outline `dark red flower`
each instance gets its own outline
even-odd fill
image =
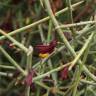
[[[67,79],[68,75],[68,67],[64,67],[63,70],[60,71],[60,77],[62,80]]]
[[[57,43],[57,42],[58,41],[54,40],[47,45],[41,44],[36,46],[35,48],[38,52],[43,54],[48,53],[52,53],[53,52],[55,47],[56,47]]]
[[[32,84],[32,80],[33,78],[36,74],[35,70],[33,69],[30,71],[29,71],[28,75],[25,77],[24,82],[25,85],[30,86]]]

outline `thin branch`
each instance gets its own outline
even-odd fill
[[[74,50],[69,43],[63,33],[61,29],[57,29],[58,33],[65,45],[68,50],[69,50],[73,57],[76,57],[77,56]],[[55,27],[59,26],[59,25],[51,9],[51,7],[49,1],[50,0],[44,0],[45,5],[47,9],[49,16],[50,16],[53,23]],[[79,60],[78,63],[83,66],[83,72],[84,70],[86,74],[95,81],[96,81],[96,76],[95,76],[89,71],[85,65],[84,66],[81,60]]]
[[[14,35],[18,33],[24,32],[26,30],[34,27],[50,19],[49,15],[48,17],[46,17],[33,23],[18,29],[8,33],[8,35]],[[58,16],[63,13],[67,11],[68,9],[68,7],[67,7],[63,9],[57,12],[56,12],[55,16]],[[83,1],[77,2],[77,3],[72,5],[72,7],[75,11],[75,8],[83,3],[85,1],[81,0]],[[1,36],[0,39],[1,40],[5,39],[6,37],[5,36]]]
[[[27,52],[28,50],[26,47],[17,41],[12,37],[6,33],[2,30],[0,28],[0,33],[2,34],[11,41],[16,45],[21,48],[24,52]]]
[[[75,27],[84,25],[91,24],[95,24],[96,22],[96,21],[86,21],[82,22],[70,24],[62,25],[56,27],[56,29],[61,28],[62,28]]]
[[[27,74],[27,72],[21,68],[21,65],[20,67],[18,63],[17,65],[17,62],[13,60],[11,56],[0,46],[0,50],[10,62],[11,63],[24,75],[25,77]]]

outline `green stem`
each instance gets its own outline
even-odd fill
[[[44,0],[45,5],[47,9],[47,11],[55,27],[55,28],[59,26],[59,25],[51,9],[51,7],[49,1],[50,0]],[[61,28],[57,29],[58,34],[63,42],[64,42],[65,45],[69,50],[71,54],[74,54],[74,51],[71,47],[69,43],[63,33],[61,29],[59,29]]]
[[[95,24],[96,22],[96,21],[81,21],[83,22],[75,23],[71,24],[61,25],[57,27],[56,28],[56,29],[61,28],[62,28],[75,27],[80,26],[88,24]]]
[[[61,29],[57,29],[57,31],[59,35],[64,43],[67,49],[69,50],[73,57],[76,57],[77,56],[74,50],[69,43],[63,33]],[[49,1],[50,0],[44,0],[45,5],[47,9],[49,15],[55,27],[58,27],[59,25],[57,21],[54,16],[53,11],[52,13],[51,7]],[[95,81],[96,81],[96,77],[87,69],[85,65],[83,65],[81,60],[79,60],[78,63],[83,66],[83,71],[85,71],[87,75]]]
[[[96,93],[92,88],[88,87],[87,91],[90,92],[91,92],[92,96],[96,96]],[[87,96],[88,96],[88,95],[87,94]]]
[[[92,82],[94,81],[90,81],[82,79],[81,78],[80,82],[86,84],[96,86],[96,83]]]
[[[52,77],[54,81],[54,86],[57,87],[58,86],[57,83],[58,82],[57,79],[57,74],[56,73],[52,73]],[[51,59],[48,60],[48,65],[51,70],[53,69],[53,67]]]
[[[80,77],[82,70],[82,65],[79,65],[79,68],[77,65],[77,69],[75,71],[76,75],[74,76],[75,80],[75,82],[73,83],[75,83],[73,87],[73,95],[71,96],[76,96],[77,90],[78,85],[80,81]]]
[[[33,78],[33,82],[36,80],[38,80],[42,78],[51,74],[55,72],[57,72],[64,68],[65,67],[70,65],[70,63],[68,63],[66,64],[61,66],[54,69],[52,69],[52,70],[38,76]]]
[[[40,25],[39,24],[39,28],[41,37],[42,43],[44,39],[45,42],[45,40],[44,35],[42,29]],[[52,77],[54,81],[55,86],[57,86],[57,77],[55,73],[52,73]],[[52,63],[50,58],[48,61],[48,65],[50,69],[53,69]],[[52,34],[48,34],[50,38],[51,35]],[[50,23],[51,23],[51,22],[50,21]],[[49,39],[49,41],[50,41],[50,40]],[[47,40],[47,42],[48,42],[48,41]]]
[[[30,96],[30,86],[28,86],[27,85],[26,90],[25,96]]]
[[[69,12],[69,14],[68,15],[71,22],[72,24],[73,22],[73,18],[72,13],[71,0],[67,0],[66,2],[68,6]]]
[[[71,4],[71,0],[67,0],[67,1],[69,12],[68,17],[69,15],[69,21],[70,19],[71,23],[73,23],[73,19],[72,10]],[[73,30],[72,31],[72,35],[75,36],[76,34],[75,29],[73,27],[69,29]],[[75,40],[75,37],[74,38]]]
[[[6,51],[0,46],[0,50],[10,62],[11,63],[24,75],[25,77],[27,74],[27,72],[22,69],[19,65],[19,64],[16,63]]]
[[[46,43],[45,40],[45,39],[43,32],[41,23],[38,27],[40,31],[40,35],[42,43]]]
[[[32,46],[29,46],[28,52],[27,55],[27,65],[26,69],[27,73],[31,70],[32,66],[32,58],[33,50]],[[26,96],[30,96],[30,86],[26,86]]]
[[[83,54],[84,52],[87,48],[92,40],[92,39],[94,35],[94,33],[92,33],[89,37],[84,45],[77,56],[75,58],[69,68],[70,71],[77,62]]]
[[[0,68],[11,69],[17,69],[13,66],[9,66],[1,64],[0,67]]]
[[[49,23],[48,32],[47,39],[47,43],[49,43],[51,39],[52,34],[54,34],[50,31],[52,31],[52,21],[50,19]]]
[[[23,45],[10,36],[2,30],[0,28],[0,33],[2,34],[6,37],[16,45],[26,52],[29,50]]]
[[[53,51],[47,58],[43,59],[42,63],[41,62],[37,62],[33,67],[34,68],[38,67],[40,64],[43,64],[51,57],[54,55],[55,55],[60,52],[65,48],[65,45],[62,45],[61,47]],[[92,30],[92,33],[94,29],[95,31],[94,26],[91,27],[89,27],[89,28],[85,30],[85,29],[79,32],[81,33],[75,38],[78,39],[79,39],[87,33],[91,32]],[[70,43],[71,44],[74,40],[71,40]]]
[[[6,76],[11,77],[14,75],[12,73],[0,72],[0,76],[3,76],[8,77]]]
[[[29,47],[27,55],[27,68],[26,66],[27,70],[26,68],[27,72],[30,70],[31,70],[32,66],[32,60],[33,48],[34,47],[30,46]]]
[[[44,88],[48,90],[51,88],[49,87],[43,83],[38,81],[35,81],[35,83]]]
[[[42,19],[31,24],[18,29],[8,33],[8,35],[14,35],[18,33],[20,33],[30,28],[37,26],[37,25],[42,23],[50,19],[49,15],[48,17],[46,17]],[[68,9],[68,7],[65,8],[59,11],[54,15],[57,16],[58,16],[64,12],[66,12]],[[84,1],[83,0],[77,3],[72,5],[73,10],[74,9],[78,6],[81,5]],[[5,39],[6,37],[5,36],[1,36],[0,39],[1,40]]]

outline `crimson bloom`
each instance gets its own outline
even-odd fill
[[[35,48],[38,52],[43,54],[46,53],[52,53],[53,52],[55,47],[56,47],[57,43],[57,42],[58,41],[54,40],[47,45],[41,44],[36,46]]]
[[[56,47],[57,43],[57,42],[58,41],[54,40],[52,41],[47,45],[41,44],[36,46],[35,48],[38,52],[40,57],[43,58],[47,57],[49,54],[53,52],[55,47]]]
[[[68,75],[68,67],[64,67],[63,70],[60,71],[60,78],[63,80],[67,79]]]
[[[21,83],[25,85],[33,87],[33,83],[32,80],[35,75],[36,75],[36,71],[33,69],[31,69],[26,77],[22,80],[17,81],[16,84],[21,84]],[[18,70],[16,70],[13,75],[13,78],[17,78],[20,74],[20,71]]]
[[[30,71],[29,72],[27,76],[26,76],[24,80],[24,84],[28,86],[32,85],[33,82],[32,81],[33,78],[36,74],[35,70],[33,69]]]

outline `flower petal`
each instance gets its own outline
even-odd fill
[[[68,75],[68,67],[65,67],[62,71],[61,69],[60,76],[62,80],[67,79]]]
[[[31,72],[30,70],[29,73],[25,78],[24,80],[24,84],[27,84],[25,85],[30,86],[32,84],[32,80],[35,74],[35,72],[32,68]]]
[[[48,53],[52,53],[53,52],[55,47],[56,47],[57,43],[56,39],[55,41],[54,39],[53,41],[48,44],[50,45],[46,45],[42,44],[36,46],[35,48],[38,52],[43,54]]]

